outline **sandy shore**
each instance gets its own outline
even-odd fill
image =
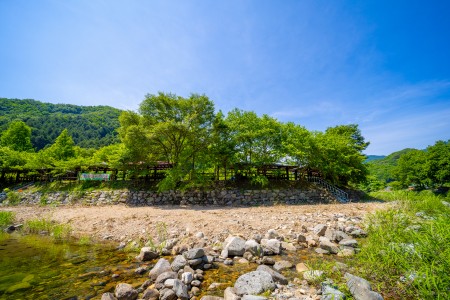
[[[339,216],[343,216],[356,222],[363,221],[365,215],[388,206],[388,203],[370,203],[328,204],[314,205],[298,205],[292,206],[282,205],[263,207],[202,207],[196,206],[190,207],[168,206],[146,207],[131,207],[123,205],[105,206],[68,206],[50,207],[28,206],[4,207],[0,210],[14,211],[16,215],[16,222],[21,223],[29,219],[42,218],[47,218],[59,223],[69,223],[75,236],[89,236],[96,240],[110,239],[116,241],[127,241],[131,239],[142,239],[155,238],[158,234],[158,230],[165,229],[169,235],[177,236],[182,233],[194,234],[198,232],[203,232],[206,238],[220,240],[225,238],[230,234],[239,234],[245,236],[250,236],[257,233],[262,234],[272,227],[282,234],[301,231],[302,226],[310,227],[315,224],[331,222]]]

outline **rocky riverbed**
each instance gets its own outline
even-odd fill
[[[282,236],[274,229],[268,230],[264,235],[256,234],[249,238],[238,235],[230,235],[221,244],[209,245],[203,242],[206,238],[202,232],[198,232],[194,235],[195,245],[191,247],[185,244],[179,244],[177,238],[171,240],[158,250],[154,247],[143,247],[136,259],[143,262],[159,259],[148,271],[147,266],[136,268],[135,273],[148,273],[148,280],[137,288],[127,283],[119,283],[116,287],[114,293],[106,293],[102,295],[102,300],[113,299],[124,300],[145,299],[161,300],[196,299],[212,300],[224,299],[229,300],[249,299],[260,300],[271,298],[276,299],[345,299],[345,295],[331,280],[323,276],[324,270],[310,268],[305,262],[294,263],[288,259],[280,259],[280,255],[287,252],[296,252],[302,249],[312,248],[321,255],[352,256],[358,249],[357,238],[365,236],[365,231],[356,225],[331,226],[326,224],[318,224],[312,228],[304,227],[301,233],[292,233],[288,236]],[[335,269],[345,273],[346,284],[354,299],[384,299],[381,295],[373,291],[369,282],[346,271],[349,267],[342,263],[336,262]],[[229,272],[233,272],[233,265],[254,265],[255,270],[241,274],[232,285],[214,281],[206,285],[202,283],[211,270],[223,266],[229,267]],[[293,280],[283,275],[286,271],[297,272]],[[172,259],[159,258],[161,254],[173,254]],[[342,222],[347,218],[340,214],[335,217]],[[212,296],[207,293],[212,292],[216,295],[219,288],[221,296]],[[206,246],[198,247],[199,243]]]
[[[134,272],[148,275],[148,280],[138,286],[123,282],[117,285],[114,292],[104,294],[102,299],[216,299],[211,297],[230,299],[343,299],[343,293],[330,281],[323,277],[321,269],[312,269],[307,262],[297,258],[299,251],[305,251],[335,261],[336,272],[341,273],[355,299],[381,299],[379,294],[372,292],[369,283],[352,275],[352,270],[338,261],[341,257],[353,256],[359,249],[359,239],[365,236],[363,221],[365,214],[386,208],[389,204],[379,203],[350,203],[346,204],[301,205],[283,205],[252,207],[176,206],[132,207],[121,205],[87,207],[80,205],[3,207],[2,210],[15,211],[17,223],[22,223],[29,219],[46,218],[56,222],[70,224],[76,237],[89,236],[96,240],[111,240],[116,242],[119,248],[141,248],[141,253],[135,260],[142,262]],[[211,275],[219,269],[230,273],[244,264],[246,271],[231,282],[211,282]]]

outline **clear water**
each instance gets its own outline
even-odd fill
[[[134,271],[140,264],[134,259],[135,255],[114,249],[113,245],[94,245],[84,246],[68,243],[55,243],[50,237],[38,236],[0,235],[0,299],[100,299],[103,292],[112,292],[117,282],[127,282],[137,287],[147,280],[146,275],[135,275]]]

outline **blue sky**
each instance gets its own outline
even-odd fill
[[[312,130],[324,130],[329,126],[358,123],[363,135],[371,143],[366,154],[386,154],[409,147],[422,149],[438,140],[450,140],[450,1],[338,1],[321,0],[301,1],[229,0],[225,1],[67,0],[0,0],[0,97],[25,99],[29,98],[47,102],[86,105],[108,105],[123,109],[136,109],[147,93],[171,92],[184,97],[192,93],[206,94],[213,100],[217,110],[228,111],[235,107],[273,116],[282,121],[292,121]]]

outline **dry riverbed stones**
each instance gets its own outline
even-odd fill
[[[192,243],[183,244],[171,243],[172,253],[179,253],[173,259],[159,258],[150,269],[146,265],[135,270],[138,275],[148,271],[148,281],[138,288],[134,288],[130,285],[125,283],[118,283],[114,293],[106,293],[102,295],[103,300],[121,299],[126,300],[142,299],[163,300],[197,300],[200,294],[219,289],[224,290],[223,297],[211,296],[204,296],[200,299],[211,300],[223,299],[228,300],[260,300],[269,298],[278,299],[326,299],[346,299],[344,295],[331,280],[325,278],[324,270],[310,270],[306,264],[301,262],[294,266],[289,260],[280,260],[279,255],[285,252],[294,251],[305,248],[312,248],[323,255],[353,255],[358,249],[358,242],[355,237],[365,235],[364,231],[355,225],[341,224],[327,224],[323,223],[310,227],[304,227],[301,233],[294,233],[284,236],[273,229],[268,230],[264,235],[254,234],[251,238],[247,239],[239,235],[230,235],[223,240],[220,247],[216,238],[209,239],[202,234],[196,234],[191,237],[195,239]],[[231,271],[235,264],[245,264],[254,263],[259,265],[256,270],[240,275],[232,286],[225,286],[219,282],[211,283],[206,286],[202,284],[206,272],[220,264],[226,265]],[[346,273],[347,286],[355,299],[382,299],[381,295],[373,291],[367,281],[351,274]],[[159,253],[148,247],[143,247],[136,259],[144,263],[154,260],[159,257]],[[298,277],[291,283],[282,273],[287,271],[299,273]],[[201,241],[205,247],[191,247]],[[336,266],[336,270],[340,270],[346,266],[342,264]],[[217,246],[208,246],[208,242],[214,242]],[[340,216],[341,222],[344,217]]]

